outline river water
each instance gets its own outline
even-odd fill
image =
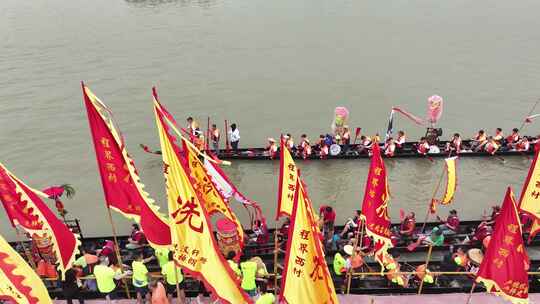
[[[278,137],[280,132],[307,133],[313,138],[329,131],[333,108],[342,104],[351,110],[350,127],[363,127],[365,133],[383,132],[391,105],[398,105],[420,116],[425,116],[427,96],[438,94],[445,98],[445,110],[439,125],[446,130],[445,136],[456,131],[468,136],[481,127],[491,131],[498,126],[508,130],[519,125],[540,95],[540,2],[533,0],[513,1],[339,0],[200,0],[196,1],[150,0],[35,0],[31,1],[2,0],[0,6],[0,161],[35,189],[66,182],[77,188],[75,199],[65,201],[70,215],[81,219],[84,235],[111,235],[82,100],[79,81],[83,80],[113,110],[148,190],[165,207],[164,187],[159,158],[144,153],[137,147],[139,143],[159,146],[151,106],[150,87],[157,84],[163,102],[180,122],[192,115],[205,124],[208,116],[222,127],[224,119],[236,122],[241,130],[241,146],[263,146],[268,136]],[[513,185],[518,194],[531,161],[524,157],[508,158],[504,161],[489,158],[461,159],[458,166],[459,186],[453,208],[458,209],[463,219],[476,219],[491,205],[502,200],[506,185]],[[338,222],[344,221],[361,203],[368,166],[368,160],[300,162],[314,205],[330,204],[338,208]],[[443,165],[441,160],[387,160],[391,193],[390,214],[397,221],[400,208],[415,211],[422,219]],[[239,162],[225,169],[245,194],[259,202],[270,219],[274,215],[277,195],[277,162]],[[397,118],[395,124],[414,138],[425,131],[402,118]],[[12,240],[14,234],[2,212],[0,233]],[[115,215],[120,232],[128,232],[128,222]],[[526,134],[538,134],[538,125],[527,126]],[[245,221],[246,215],[241,208],[235,208]]]

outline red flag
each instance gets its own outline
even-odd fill
[[[0,163],[0,198],[11,222],[14,227],[18,224],[31,234],[37,234],[40,236],[50,237],[53,245],[55,255],[59,263],[58,268],[63,273],[70,268],[78,251],[77,249],[80,243],[77,236],[60,220],[54,214],[43,201],[40,196],[47,197],[47,195],[29,187],[17,178],[11,173]]]
[[[120,132],[112,120],[112,112],[83,84],[83,94],[94,145],[96,153],[96,157],[103,187],[107,206],[116,210],[125,216],[140,223],[142,229],[148,241],[155,246],[169,246],[171,242],[171,234],[168,222],[158,211],[158,207],[144,190],[144,186],[141,182],[134,163],[127,152],[124,141]]]
[[[527,271],[530,264],[529,259],[524,246],[518,212],[511,187],[509,187],[502,205],[501,212],[496,221],[493,235],[492,235],[490,244],[485,255],[477,275],[476,282],[482,282],[485,286],[488,292],[492,292],[509,300],[515,304],[522,304],[528,303],[528,276]]]
[[[365,189],[365,193],[362,206],[362,215],[365,219],[367,235],[373,237],[375,244],[375,257],[379,263],[383,264],[383,258],[387,253],[387,249],[392,247],[390,236],[390,219],[388,213],[388,205],[389,195],[385,165],[382,159],[379,144],[373,145],[371,163]]]

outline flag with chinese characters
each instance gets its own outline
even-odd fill
[[[388,212],[388,208],[389,194],[386,171],[384,163],[382,159],[379,144],[373,145],[371,162],[367,179],[362,207],[362,216],[365,221],[367,235],[373,238],[375,250],[375,259],[381,264],[383,264],[383,260],[387,253],[388,248],[392,247],[390,236],[390,220]]]
[[[519,208],[524,211],[531,215],[533,222],[529,238],[530,242],[540,230],[540,162],[538,162],[539,154],[540,149],[536,149],[536,153],[529,170],[528,175],[522,189],[519,204]],[[540,144],[540,141],[536,146],[537,148]]]
[[[297,180],[297,187],[300,191],[296,191],[291,218],[291,226],[289,229],[285,262],[284,275],[281,282],[281,291],[280,298],[290,304],[299,303],[338,303],[334,285],[325,260],[317,226],[314,217],[313,210],[304,188],[300,186],[301,181]]]
[[[25,304],[52,304],[52,300],[49,296],[48,292],[41,279],[27,263],[9,244],[4,238],[0,236],[0,299],[10,303]]]
[[[201,197],[203,203],[204,203],[209,216],[211,216],[215,213],[220,213],[236,225],[238,235],[240,239],[241,248],[243,248],[244,240],[244,234],[242,225],[230,207],[214,184],[211,177],[208,174],[203,164],[197,155],[184,139],[182,139],[183,145],[184,156],[187,161],[194,183],[195,189]]]
[[[485,286],[488,292],[492,292],[509,300],[515,304],[524,304],[528,303],[528,276],[527,272],[530,264],[524,245],[517,207],[515,203],[513,192],[509,186],[506,194],[500,213],[496,221],[493,234],[489,245],[477,275],[476,282],[482,282]]]
[[[207,211],[202,199],[194,188],[195,182],[192,177],[185,159],[177,144],[176,139],[171,133],[170,126],[171,122],[160,109],[157,100],[154,100],[154,110],[161,146],[166,184],[169,214],[171,218],[171,227],[174,258],[184,270],[204,282],[206,287],[217,297],[228,303],[253,303],[248,295],[241,289],[234,273],[229,264],[222,255],[214,238],[212,225]]]
[[[158,207],[145,191],[133,161],[127,152],[120,130],[116,127],[112,118],[112,112],[83,84],[82,86],[85,104],[96,154],[97,161],[107,206],[119,212],[125,216],[138,222],[148,242],[154,246],[167,246],[171,244],[170,230],[168,220],[158,212]]]
[[[457,185],[456,163],[457,157],[445,158],[445,162],[447,174],[447,183],[445,193],[442,198],[439,202],[443,205],[447,205],[451,203],[454,197]]]
[[[16,177],[10,172],[0,163],[0,198],[10,221],[14,228],[19,225],[31,235],[35,234],[42,236],[50,237],[55,255],[58,260],[58,267],[62,274],[71,267],[77,253],[80,242],[75,234],[53,213],[42,199],[49,196],[37,190],[31,188]]]
[[[281,137],[280,152],[280,172],[278,184],[278,208],[276,217],[276,221],[280,216],[291,216],[293,207],[293,202],[296,191],[296,187],[298,178],[298,170],[292,156],[287,148],[283,137]]]

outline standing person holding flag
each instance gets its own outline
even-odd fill
[[[361,216],[365,223],[366,232],[367,236],[373,238],[375,245],[375,253],[374,258],[383,266],[388,255],[387,250],[392,246],[391,239],[390,226],[391,222],[388,213],[388,208],[389,194],[386,171],[384,163],[382,159],[379,145],[373,145],[371,162],[366,184]]]
[[[522,234],[518,211],[511,188],[509,187],[502,205],[501,212],[497,219],[491,240],[477,274],[476,282],[484,284],[488,292],[492,292],[510,301],[514,304],[528,304],[528,276],[527,272],[530,264],[529,258],[523,243]]]
[[[157,93],[153,91],[154,110],[161,146],[166,184],[169,214],[171,218],[171,231],[174,259],[187,273],[203,281],[206,288],[224,302],[233,304],[248,303],[254,303],[247,294],[241,289],[234,273],[226,260],[221,254],[213,235],[213,228],[206,207],[199,192],[204,190],[193,187],[196,183],[183,154],[177,144],[177,138],[173,136],[171,128],[175,128],[174,123],[162,109],[158,101]]]

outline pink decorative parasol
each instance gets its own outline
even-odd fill
[[[431,124],[435,124],[440,118],[442,114],[443,108],[443,98],[438,95],[434,95],[428,98],[428,120]]]

